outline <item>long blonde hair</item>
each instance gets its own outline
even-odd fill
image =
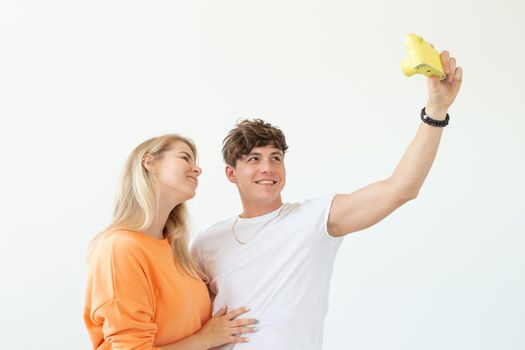
[[[196,158],[196,147],[191,140],[176,134],[169,134],[152,138],[140,144],[131,152],[124,166],[114,208],[114,213],[112,222],[102,234],[110,231],[123,230],[136,231],[140,232],[150,227],[156,221],[159,204],[159,194],[155,176],[143,166],[143,160],[146,155],[158,156],[170,149],[175,142],[183,142],[188,145]],[[191,277],[202,278],[202,274],[198,271],[188,250],[189,239],[188,224],[188,216],[186,204],[184,202],[177,205],[169,214],[163,230],[163,234],[170,244],[172,249],[175,265]],[[100,233],[93,240],[90,247],[90,255],[95,247],[101,235]]]

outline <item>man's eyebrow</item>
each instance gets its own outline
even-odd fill
[[[259,152],[252,152],[250,153],[245,155],[242,157],[256,156],[260,156],[263,154]],[[275,152],[271,152],[270,155],[278,155],[283,156],[283,153],[280,151],[273,151]]]
[[[251,152],[248,154],[244,155],[245,157],[255,155],[259,156],[262,155],[261,153],[257,152]]]

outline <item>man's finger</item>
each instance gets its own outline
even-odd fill
[[[447,78],[447,80],[449,83],[454,81],[456,72],[456,60],[454,57],[450,57],[449,60],[449,72]]]
[[[440,55],[443,68],[446,74],[448,74],[450,73],[449,64],[449,59],[450,55],[448,51],[444,50],[445,51],[442,51]]]
[[[457,67],[456,69],[455,76],[455,80],[461,82],[462,80],[462,72],[463,72],[461,67]]]

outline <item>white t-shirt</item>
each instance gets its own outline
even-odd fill
[[[237,242],[233,236],[232,227],[235,217],[218,223],[200,234],[192,245],[192,252],[199,266],[208,277],[210,282],[210,288],[216,296],[214,303],[213,315],[225,304],[231,309],[239,307],[249,307],[251,311],[239,317],[259,319],[258,332],[245,335],[250,338],[250,342],[224,346],[220,349],[257,350],[317,350],[322,348],[323,326],[328,306],[329,289],[334,260],[342,239],[330,236],[327,231],[327,221],[334,194],[299,203],[287,203],[273,212],[257,217],[247,219],[237,218],[235,232],[238,239],[248,244],[243,245]]]

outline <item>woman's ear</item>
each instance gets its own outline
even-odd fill
[[[150,154],[145,154],[143,158],[142,159],[142,166],[147,170],[151,172],[155,168],[153,167],[154,163],[154,157]]]

